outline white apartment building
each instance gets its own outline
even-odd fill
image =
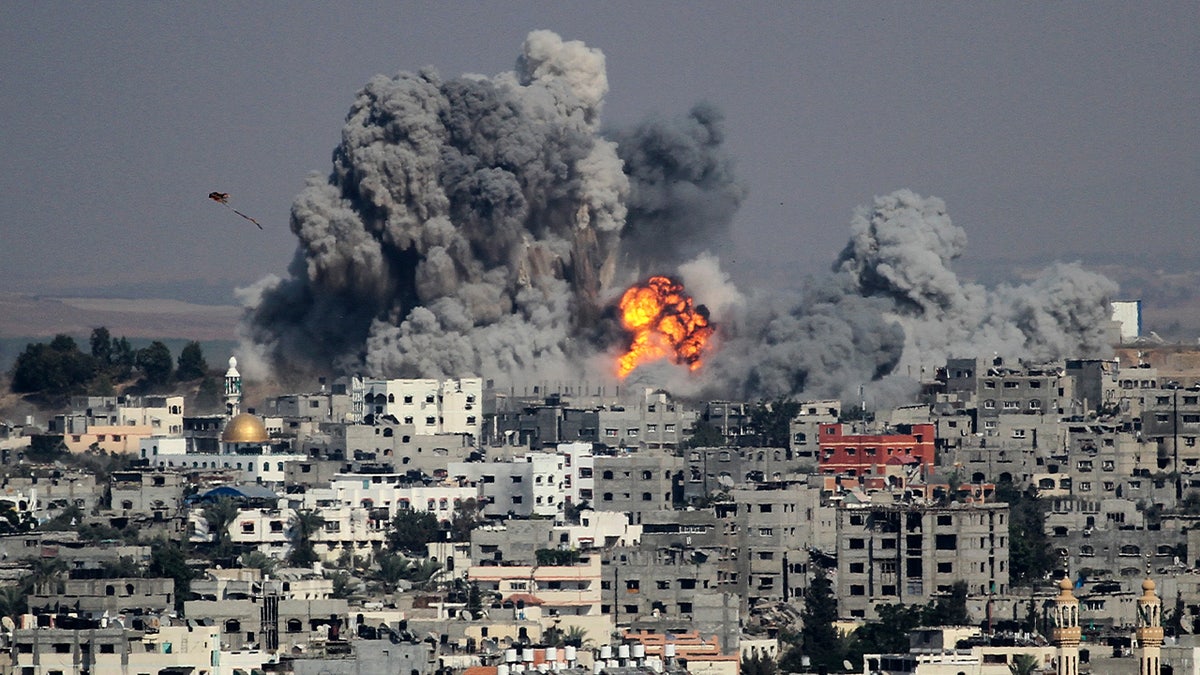
[[[572,443],[562,443],[557,446],[557,453],[562,457],[564,476],[563,474],[564,499],[570,503],[577,505],[584,502],[593,503],[595,482],[594,478],[595,460],[590,443],[576,442]]]
[[[482,424],[482,378],[463,378],[438,381],[434,379],[392,379],[386,380],[362,379],[364,414],[376,417],[391,416],[400,424],[413,425],[416,435],[430,435],[448,433],[469,433],[478,438]]]
[[[516,457],[510,462],[454,462],[448,466],[448,479],[460,485],[478,488],[484,516],[501,516],[509,514],[519,517],[535,515],[553,517],[558,513],[566,497],[564,456],[554,453],[535,452]]]

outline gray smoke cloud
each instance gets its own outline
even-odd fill
[[[715,349],[699,372],[664,363],[636,370],[631,381],[669,388],[683,395],[755,397],[844,394],[864,381],[891,392],[911,386],[911,367],[934,366],[946,356],[998,350],[1006,355],[1045,358],[1099,351],[1105,343],[1098,331],[1113,284],[1074,265],[1057,265],[1031,284],[988,289],[960,282],[949,267],[966,245],[965,233],[951,223],[941,201],[900,190],[855,213],[849,242],[830,274],[789,295],[739,291],[721,270],[717,253],[727,249],[733,218],[747,192],[725,150],[720,114],[710,105],[698,105],[679,119],[653,119],[633,129],[602,130],[601,113],[608,86],[603,53],[543,30],[529,34],[511,73],[443,79],[432,70],[372,78],[350,108],[328,177],[312,176],[292,206],[291,227],[300,242],[286,277],[269,277],[240,293],[248,311],[243,326],[243,360],[248,374],[361,373],[382,378],[486,376],[502,384],[615,379],[615,357],[625,348],[611,308],[624,287],[651,274],[675,274],[718,325]]]

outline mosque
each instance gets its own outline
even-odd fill
[[[274,446],[264,420],[251,412],[241,412],[242,380],[235,357],[231,357],[224,379],[225,420],[216,451],[200,449],[186,438],[154,437],[142,442],[141,455],[154,465],[162,467],[240,471],[239,483],[280,484],[284,481],[286,462],[305,460],[305,455],[281,451]]]

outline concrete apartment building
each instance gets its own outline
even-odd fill
[[[174,579],[152,578],[125,578],[91,579],[57,578],[40,584],[28,598],[30,609],[42,613],[56,613],[60,611],[70,611],[84,617],[95,618],[105,615],[114,616],[125,613],[136,614],[160,614],[173,609],[175,600]]]
[[[1004,594],[1008,587],[1008,504],[971,503],[941,507],[921,504],[846,504],[837,509],[838,542],[836,591],[840,615],[849,618],[874,618],[876,605],[884,604],[924,604],[938,594],[949,592],[954,582],[965,582],[970,595]]]
[[[416,434],[425,435],[464,433],[479,439],[483,420],[483,382],[480,377],[441,380],[433,379],[365,379],[361,381],[364,405],[363,420],[390,417],[400,424],[414,426]]]
[[[697,412],[675,402],[666,392],[645,390],[640,397],[623,405],[601,408],[598,412],[597,422],[600,433],[598,441],[612,450],[627,448],[646,450],[673,450],[688,437],[698,416]]]
[[[527,517],[535,515],[552,517],[557,514],[565,500],[563,485],[565,477],[563,455],[543,452],[532,452],[508,462],[452,462],[447,468],[449,482],[454,485],[477,490],[484,515],[490,518],[501,518],[506,516]]]
[[[135,630],[115,624],[78,629],[52,628],[18,628],[12,634],[13,672],[23,675],[51,675],[65,673],[83,673],[121,675],[141,675],[147,673],[189,673],[193,675],[234,675],[239,672],[248,673],[273,659],[267,654],[256,652],[233,653],[222,651],[218,626],[190,625],[165,625],[143,630]]]
[[[347,600],[331,598],[332,581],[297,570],[282,570],[272,579],[263,579],[258,569],[211,569],[206,572],[206,577],[192,581],[192,592],[198,599],[185,601],[185,616],[210,618],[219,629],[222,648],[231,650],[258,649],[269,651],[291,652],[295,647],[305,651],[313,639],[325,639],[332,633],[351,630]]]
[[[614,626],[612,616],[603,612],[602,565],[600,555],[584,553],[575,565],[472,565],[467,572],[467,579],[477,584],[482,591],[500,594],[503,607],[514,607],[517,620],[535,619],[540,621],[542,630],[555,625],[566,631],[573,625],[586,629],[589,635],[609,636]],[[519,616],[522,606],[536,606],[536,613]]]
[[[113,511],[128,516],[146,516],[160,520],[174,516],[181,510],[185,479],[180,472],[153,468],[112,472],[109,484],[111,499],[110,506]]]
[[[807,460],[814,466],[819,454],[819,425],[839,422],[842,407],[839,399],[801,401],[798,415],[789,423],[789,445],[794,457]]]
[[[770,448],[748,447],[742,448],[723,447],[719,448],[697,448],[686,451],[683,487],[683,500],[689,504],[718,492],[725,492],[742,483],[774,482],[794,478],[807,469],[815,468],[813,460],[795,455],[785,448]]]
[[[595,507],[600,510],[627,512],[632,524],[641,524],[647,512],[672,510],[676,501],[682,498],[683,459],[660,451],[648,451],[615,456],[600,456],[595,458]]]
[[[737,554],[735,567],[737,576],[733,589],[741,599],[743,613],[760,603],[783,602],[798,602],[808,585],[810,552],[814,548],[831,552],[835,546],[834,528],[820,529],[821,523],[833,524],[835,508],[822,505],[822,489],[804,483],[790,483],[771,486],[739,486],[730,492],[734,507],[725,507],[726,518],[733,521],[731,534]]]

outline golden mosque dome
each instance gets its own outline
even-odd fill
[[[246,413],[241,413],[230,419],[222,433],[221,440],[228,443],[265,443],[270,439],[264,424],[260,418],[252,414]]]

